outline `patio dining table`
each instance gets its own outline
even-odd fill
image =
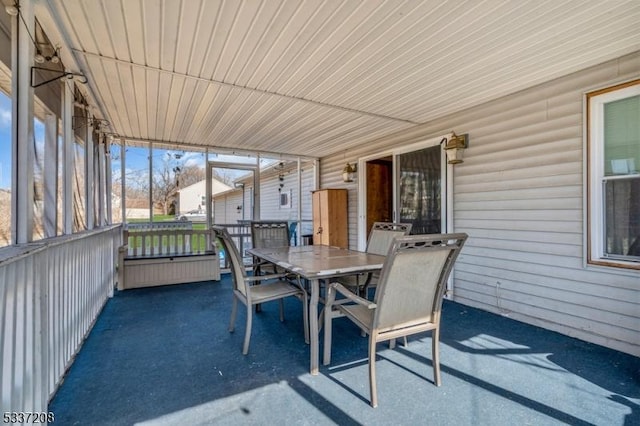
[[[274,248],[255,248],[247,250],[247,253],[274,264],[309,281],[311,290],[309,306],[310,330],[310,372],[313,376],[318,374],[319,362],[319,322],[318,307],[321,281],[343,276],[377,271],[381,269],[385,260],[385,256],[378,255],[357,251],[322,245],[313,245],[309,246],[297,246]]]

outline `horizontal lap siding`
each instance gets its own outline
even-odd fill
[[[470,237],[456,265],[454,291],[456,301],[640,356],[640,272],[610,268],[585,267],[584,205],[583,122],[583,97],[585,92],[637,77],[640,72],[640,54],[636,53],[505,98],[436,120],[412,130],[321,161],[321,187],[350,185],[349,215],[350,247],[357,246],[357,204],[356,184],[343,184],[338,180],[344,164],[387,149],[442,135],[452,130],[469,134],[469,147],[464,154],[464,163],[454,167],[454,224],[456,232],[467,232]]]
[[[283,173],[283,179],[281,182],[276,174],[262,179],[261,194],[261,220],[297,220],[298,216],[298,178],[297,169]],[[313,167],[308,165],[303,170],[301,176],[302,211],[301,220],[311,220],[312,216],[311,209],[311,192],[313,188]],[[291,202],[290,207],[281,207],[279,203],[279,198],[281,193],[291,193]],[[284,186],[278,191],[280,183]]]

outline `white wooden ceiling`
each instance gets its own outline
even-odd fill
[[[471,1],[329,0],[48,0],[36,7],[36,14],[53,42],[62,45],[63,60],[88,76],[88,88],[101,116],[111,122],[113,132],[126,138],[322,157],[394,133],[620,56],[640,49],[640,0],[475,0]]]

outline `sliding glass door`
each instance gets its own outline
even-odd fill
[[[396,198],[397,202],[395,211],[399,222],[412,224],[411,234],[426,234],[441,233],[442,227],[442,164],[440,144],[414,151],[401,154],[395,156],[396,176]]]
[[[360,201],[359,239],[358,243],[359,249],[364,249],[372,224],[377,221],[411,223],[412,227],[411,234],[429,234],[447,232],[447,171],[446,158],[440,144],[441,138],[436,138],[414,145],[370,156],[360,160],[360,184],[359,193],[364,195]]]

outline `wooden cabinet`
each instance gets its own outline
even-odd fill
[[[348,224],[347,193],[347,189],[324,189],[312,191],[313,218],[313,244],[336,246],[342,248],[348,248]]]

